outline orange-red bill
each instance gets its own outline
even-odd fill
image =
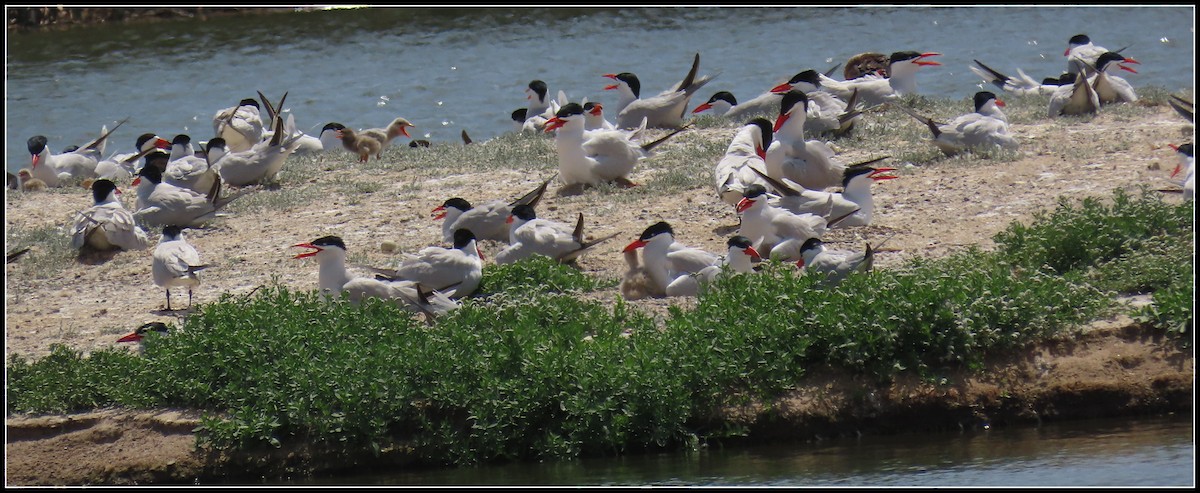
[[[322,249],[310,243],[301,243],[292,246],[294,247],[307,248],[313,249],[313,251],[305,252],[298,254],[293,257],[295,259],[300,259],[313,256],[322,251]]]
[[[646,242],[642,240],[638,239],[628,244],[623,250],[624,253],[630,252],[645,246]]]

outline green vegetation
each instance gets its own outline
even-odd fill
[[[109,406],[193,408],[207,411],[198,438],[215,447],[253,448],[305,443],[334,454],[413,452],[426,463],[465,464],[507,459],[548,459],[694,446],[700,441],[745,433],[722,416],[724,407],[755,401],[768,403],[802,384],[807,368],[831,368],[883,381],[907,371],[929,378],[948,368],[980,369],[984,356],[1071,331],[1117,308],[1115,293],[1153,292],[1153,303],[1131,313],[1187,346],[1192,333],[1193,202],[1169,205],[1147,192],[1136,198],[1117,190],[1112,201],[1085,199],[1077,204],[1063,200],[1055,212],[1039,214],[1030,225],[1014,224],[996,236],[996,251],[970,250],[941,259],[917,259],[897,268],[852,276],[833,289],[816,289],[814,279],[783,264],[771,264],[755,275],[723,276],[689,310],[673,305],[664,317],[642,313],[620,300],[600,302],[580,295],[614,285],[615,279],[596,279],[541,257],[509,265],[486,267],[479,295],[430,326],[390,303],[324,302],[312,292],[292,292],[278,285],[202,306],[168,336],[148,335],[142,356],[118,348],[86,354],[56,345],[49,356],[32,362],[14,354],[7,364],[8,413],[61,413]]]

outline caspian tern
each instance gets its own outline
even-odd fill
[[[892,168],[875,168],[870,165],[888,157],[887,156],[848,166],[844,174],[842,184],[843,192],[827,192],[803,189],[798,190],[781,181],[762,174],[781,197],[771,200],[772,204],[797,214],[812,213],[825,217],[830,228],[870,225],[873,218],[873,198],[870,186],[871,182],[898,178],[884,173],[896,170]]]
[[[675,135],[690,127],[686,125],[652,142],[639,144],[630,139],[630,133],[622,130],[594,131],[585,135],[583,107],[577,103],[568,103],[559,110],[555,117],[548,121],[544,132],[557,131],[555,138],[559,164],[559,177],[567,185],[595,185],[606,182],[617,182],[627,186],[633,185],[628,176],[638,162],[650,156],[653,149]]]
[[[687,106],[693,94],[716,76],[696,78],[699,62],[699,52],[694,57],[693,65],[687,76],[673,87],[653,97],[640,98],[641,88],[639,79],[633,73],[625,72],[618,74],[607,74],[603,76],[614,80],[614,84],[605,87],[606,90],[617,90],[621,96],[616,108],[617,113],[616,124],[618,128],[636,128],[645,117],[648,127],[655,128],[679,129],[683,124],[683,118],[687,110]]]
[[[938,62],[924,59],[933,56],[941,55],[938,53],[921,53],[913,51],[893,52],[889,58],[888,77],[869,74],[856,79],[844,81],[838,81],[821,74],[820,79],[821,88],[834,94],[845,101],[849,101],[855,89],[858,89],[858,98],[866,108],[877,106],[897,97],[917,93],[916,72],[922,66],[931,66],[942,65]]]
[[[152,133],[145,133],[136,138],[135,148],[139,150],[135,153],[115,154],[99,162],[96,167],[97,178],[107,179],[114,182],[127,183],[136,173],[138,160],[143,158],[156,148],[161,149],[168,149],[172,143]]]
[[[31,172],[33,177],[42,180],[48,187],[58,187],[84,179],[97,177],[96,168],[103,155],[108,136],[126,122],[128,118],[119,121],[110,131],[103,125],[100,137],[71,152],[56,155],[49,149],[47,137],[39,134],[27,140],[27,148],[31,155]]]
[[[692,280],[684,279],[685,275],[698,273],[708,267],[721,264],[721,256],[699,249],[685,246],[675,241],[673,228],[666,222],[660,221],[646,228],[639,237],[624,248],[622,252],[627,253],[643,248],[642,257],[647,275],[654,285],[652,292],[656,293],[661,292],[668,296],[677,296],[685,293],[687,285],[691,284]]]
[[[277,182],[278,175],[282,169],[288,156],[292,153],[296,145],[297,134],[294,130],[294,120],[290,114],[286,125],[278,115],[276,127],[286,129],[272,135],[270,139],[258,142],[248,150],[239,152],[231,151],[219,157],[209,156],[209,161],[226,184],[239,187],[255,184],[268,184]],[[213,143],[216,138],[209,141],[209,153],[214,148]]]
[[[113,182],[107,179],[97,179],[92,185],[93,205],[77,214],[73,224],[71,246],[76,249],[90,248],[99,251],[107,251],[116,249],[131,250],[141,250],[148,247],[147,233],[137,225],[132,214],[117,198],[120,191]]]
[[[496,200],[474,207],[465,199],[458,197],[448,199],[441,205],[431,211],[435,215],[434,220],[444,220],[442,225],[443,241],[449,242],[453,241],[453,233],[458,229],[467,229],[476,234],[477,240],[489,240],[508,243],[510,239],[509,217],[514,206],[524,204],[534,208],[539,203],[550,183],[554,178],[553,176],[533,190],[511,202]]]
[[[526,95],[527,102],[526,113],[526,119],[540,116],[546,120],[553,115],[553,111],[549,111],[550,105],[550,101],[548,95],[548,86],[544,81],[535,79],[528,84],[524,91]]]
[[[594,130],[613,130],[617,127],[605,118],[603,112],[603,107],[600,103],[592,102],[585,102],[583,106],[585,117],[585,130],[589,131]]]
[[[1090,80],[1086,77],[1078,76],[1073,84],[1061,86],[1051,94],[1048,106],[1048,116],[1052,118],[1060,116],[1075,116],[1093,114],[1098,112],[1100,105],[1099,97]]]
[[[191,189],[199,193],[208,193],[220,178],[216,170],[211,167],[208,159],[196,156],[189,136],[185,134],[178,134],[172,140],[170,157],[168,161],[166,170],[163,174],[163,181],[181,187]]]
[[[826,211],[822,210],[796,213],[778,205],[778,198],[773,203],[764,186],[755,184],[747,187],[736,208],[741,217],[738,233],[750,240],[756,249],[773,260],[780,257],[774,251],[776,246],[786,241],[798,242],[797,246],[810,238],[823,236],[827,228]],[[832,197],[826,197],[827,208],[832,210]]]
[[[797,263],[797,267],[804,267],[807,273],[821,277],[820,286],[831,287],[838,284],[854,272],[869,272],[873,265],[874,250],[868,243],[864,251],[827,250],[820,238],[811,238],[805,242],[800,251],[802,257]]]
[[[537,255],[543,255],[562,263],[573,263],[582,255],[597,245],[616,236],[615,234],[590,241],[585,240],[583,233],[583,214],[579,214],[574,227],[555,221],[537,217],[533,207],[523,204],[514,206],[508,220],[510,227],[510,244],[496,255],[496,264],[507,264]]]
[[[215,218],[219,209],[252,190],[247,189],[226,197],[220,197],[220,181],[216,182],[208,194],[201,194],[192,190],[162,182],[162,172],[156,165],[143,166],[133,184],[141,187],[138,191],[139,197],[144,204],[134,213],[134,217],[150,225],[196,226]],[[145,185],[140,181],[146,179]]]
[[[231,152],[241,152],[249,149],[256,144],[263,140],[264,128],[259,102],[252,98],[245,98],[236,106],[220,110],[215,113],[212,120],[213,124],[214,135],[224,138]]]
[[[786,82],[771,89],[771,93],[781,96],[794,89],[805,94],[809,100],[806,106],[806,118],[803,129],[806,134],[817,136],[827,134],[835,137],[846,135],[860,118],[860,111],[856,108],[858,104],[858,91],[852,88],[849,99],[843,100],[833,93],[822,90],[821,80],[822,74],[810,69],[798,73]],[[778,97],[773,100],[777,106],[781,101]]]
[[[967,150],[1000,149],[1014,151],[1019,147],[1014,137],[1010,134],[1006,117],[1000,109],[1004,104],[993,92],[979,91],[974,96],[975,111],[957,117],[949,123],[940,123],[922,115],[902,104],[895,105],[928,127],[933,136],[932,143],[936,146],[947,156],[952,156]]]
[[[765,163],[767,174],[776,179],[787,179],[807,189],[814,190],[821,190],[841,183],[846,166],[841,160],[836,158],[833,149],[823,141],[806,139],[804,130],[810,101],[805,93],[796,89],[791,89],[782,97],[779,115],[774,126],[774,142],[770,144],[766,152]]]
[[[1194,200],[1194,143],[1188,143],[1178,146],[1170,145],[1177,152],[1180,161],[1169,176],[1173,179],[1183,171],[1184,175],[1181,185],[1183,190],[1183,198],[1186,200]]]
[[[313,250],[298,254],[292,258],[297,259],[312,257],[319,262],[318,287],[322,296],[336,298],[345,292],[351,302],[357,304],[368,298],[377,298],[391,301],[400,306],[415,312],[424,313],[429,317],[442,315],[458,307],[458,303],[438,291],[428,291],[415,282],[406,280],[387,281],[369,277],[352,277],[345,266],[347,251],[342,238],[335,236],[325,236],[309,242],[293,245],[293,247],[308,248]]]
[[[166,310],[171,311],[170,301],[171,297],[170,288],[187,288],[190,308],[192,301],[192,289],[200,284],[198,272],[210,266],[201,263],[199,255],[195,248],[185,240],[181,226],[169,225],[163,228],[159,243],[154,250],[152,256],[152,276],[155,284],[166,289],[167,303]]]
[[[765,180],[751,169],[751,165],[765,169],[766,146],[773,140],[773,124],[765,118],[755,117],[742,126],[732,140],[725,153],[716,165],[714,176],[717,194],[720,199],[731,206],[736,206],[741,200],[746,187],[753,184],[766,184]]]
[[[1131,84],[1124,79],[1110,72],[1115,68],[1137,74],[1136,70],[1123,64],[1128,63],[1139,64],[1140,62],[1113,52],[1105,52],[1096,61],[1096,74],[1091,77],[1091,82],[1101,105],[1125,102],[1125,103],[1136,102],[1138,98]]]
[[[144,354],[144,346],[141,342],[151,333],[156,333],[161,337],[169,334],[168,326],[164,323],[160,322],[150,322],[140,326],[130,333],[123,336],[116,341],[118,343],[133,342],[138,343],[137,350],[138,354]]]
[[[727,253],[721,257],[717,264],[710,265],[694,273],[682,273],[669,284],[666,290],[668,296],[697,296],[725,270],[734,274],[745,274],[754,272],[753,261],[761,257],[752,245],[750,240],[744,236],[736,235],[727,240]]]
[[[424,248],[414,255],[407,255],[394,270],[374,269],[376,273],[386,276],[389,280],[409,280],[434,290],[443,292],[452,299],[458,299],[473,294],[477,289],[482,278],[483,257],[479,250],[474,233],[466,229],[459,229],[454,232],[453,248],[431,247]]]
[[[1040,84],[1018,67],[1018,77],[1011,77],[1001,73],[977,60],[973,60],[977,66],[969,66],[970,70],[982,78],[984,82],[988,82],[1009,93],[1020,95],[1047,94],[1052,94],[1062,86],[1074,83],[1076,74],[1068,72],[1057,78],[1045,78]]]

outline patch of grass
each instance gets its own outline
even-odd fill
[[[575,294],[589,292],[616,286],[617,281],[596,279],[581,272],[576,268],[562,264],[546,256],[536,255],[510,264],[490,264],[485,266],[479,290],[480,293],[496,294],[503,293],[509,296],[533,296],[541,294]]]
[[[9,273],[24,278],[43,279],[56,276],[75,262],[79,254],[78,250],[71,247],[70,233],[68,229],[73,222],[73,216],[59,221],[63,226],[42,226],[29,228],[19,225],[14,225],[6,229],[6,243],[11,251],[30,246],[30,251],[26,252],[14,265],[15,271]]]
[[[278,188],[268,189],[261,188],[253,191],[229,203],[222,210],[228,212],[242,214],[252,214],[264,211],[272,211],[276,212],[290,210],[305,205],[321,198],[313,192],[314,188],[310,186],[282,186]]]

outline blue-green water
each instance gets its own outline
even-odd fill
[[[210,138],[212,114],[260,91],[275,101],[287,90],[287,103],[301,129],[316,131],[332,120],[357,128],[380,127],[400,115],[416,123],[415,137],[456,142],[462,129],[479,141],[512,130],[511,111],[526,105],[524,86],[532,79],[546,80],[552,94],[563,89],[572,100],[616,102],[615,91],[604,91],[606,73],[629,71],[638,74],[646,93],[657,93],[683,78],[695,53],[701,53],[700,74],[720,73],[692,102],[693,107],[721,89],[748,100],[803,69],[825,70],[860,52],[936,51],[943,66],[923,68],[917,79],[921,94],[968,99],[982,83],[967,67],[977,58],[1002,71],[1024,70],[1034,77],[1057,75],[1066,67],[1063,51],[1072,34],[1087,33],[1099,44],[1140,60],[1139,74],[1122,73],[1137,87],[1153,85],[1176,91],[1194,88],[1194,7],[1168,7],[995,7],[929,8],[833,7],[593,9],[572,8],[354,9],[87,27],[58,32],[8,33],[6,49],[6,163],[11,171],[30,165],[25,140],[36,134],[46,135],[54,152],[95,139],[102,126],[130,116],[130,121],[113,135],[108,152],[131,152],[136,136],[151,131],[166,137],[188,132],[196,141]]]

